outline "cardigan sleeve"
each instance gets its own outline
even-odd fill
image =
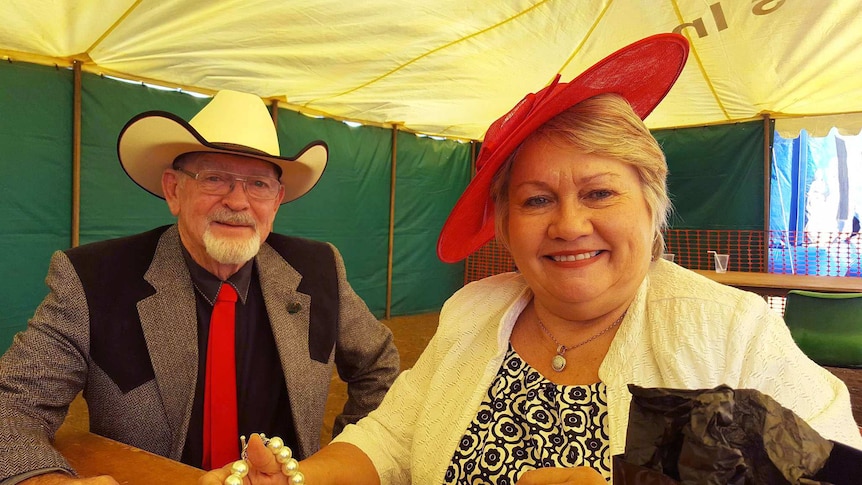
[[[412,444],[418,417],[421,411],[429,383],[436,367],[436,359],[433,350],[436,346],[436,338],[433,338],[414,367],[401,373],[384,398],[379,407],[357,423],[347,426],[332,442],[345,442],[353,444],[362,450],[374,464],[382,484],[409,484],[411,479],[410,469]]]
[[[695,273],[663,261],[656,261],[647,281],[640,290],[616,336],[600,371],[601,378],[608,384],[609,414],[612,453],[623,453],[625,444],[630,398],[626,385],[632,383],[645,387],[663,387],[683,389],[705,389],[724,384],[733,388],[755,389],[770,396],[783,406],[793,411],[824,437],[862,449],[862,437],[853,418],[847,389],[842,381],[812,361],[798,348],[780,314],[771,309],[760,296],[713,282]]]
[[[731,340],[733,347],[729,349],[729,355],[739,355],[745,358],[739,362],[740,388],[754,388],[771,396],[785,407],[791,409],[824,437],[862,450],[862,437],[852,415],[849,393],[845,384],[838,378],[808,358],[794,342],[788,328],[780,315],[772,310],[766,309],[757,312],[739,323],[750,331],[746,332],[739,329],[730,333],[738,337]],[[748,334],[747,340],[739,337]]]
[[[514,321],[529,299],[525,294],[525,286],[518,275],[502,274],[467,285],[448,300],[441,311],[438,330],[412,369],[402,372],[378,408],[355,425],[347,427],[335,440],[354,444],[365,452],[376,468],[382,484],[434,483],[442,480],[452,453],[499,368]]]

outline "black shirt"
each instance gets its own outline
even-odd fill
[[[198,328],[198,368],[194,402],[181,461],[192,466],[200,467],[202,463],[203,403],[209,324],[215,299],[222,284],[231,284],[237,291],[235,336],[236,348],[237,400],[238,426],[239,434],[248,437],[253,433],[264,433],[270,437],[279,435],[292,450],[297,450],[297,441],[285,382],[280,359],[262,295],[258,272],[253,260],[248,262],[224,283],[195,262],[183,247],[183,254],[190,273],[196,296]],[[237,460],[239,457],[240,441],[237,435]]]

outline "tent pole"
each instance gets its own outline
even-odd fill
[[[272,120],[274,125],[277,131],[278,121],[278,112],[279,110],[278,105],[278,101],[274,99],[273,99],[271,104],[270,107]]]
[[[771,170],[771,147],[772,143],[771,136],[771,120],[769,114],[763,114],[764,139],[763,143],[764,149],[763,154],[764,172],[764,222],[763,257],[761,260],[761,265],[759,271],[763,273],[767,272],[767,261],[769,257],[770,221],[770,192]]]
[[[475,177],[476,173],[476,163],[477,155],[476,151],[478,142],[475,140],[470,140],[470,182]],[[464,268],[464,272],[462,282],[467,283],[470,270],[470,257],[469,255],[465,261]]]
[[[476,147],[477,143],[474,139],[470,143],[471,147],[470,149],[471,177],[471,181],[474,176],[475,178],[476,170]]]
[[[390,182],[390,203],[389,218],[388,239],[387,272],[386,302],[384,318],[388,320],[391,316],[392,292],[393,256],[394,238],[395,197],[396,181],[397,153],[397,140],[398,128],[397,124],[393,124],[392,129],[391,169]]]
[[[73,127],[72,150],[72,202],[71,225],[71,247],[78,247],[80,240],[80,189],[81,167],[81,100],[82,78],[81,62],[76,59],[73,63]]]

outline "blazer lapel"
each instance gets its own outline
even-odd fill
[[[181,456],[187,432],[193,402],[198,369],[198,346],[196,302],[190,275],[182,255],[178,230],[174,225],[162,235],[149,269],[144,277],[155,289],[155,294],[139,302],[138,309],[157,384],[171,428],[175,432],[171,449],[172,458],[177,459]]]
[[[269,245],[263,244],[257,258],[257,264],[262,292],[281,361],[297,435],[304,457],[319,448],[320,430],[332,372],[330,365],[312,361],[309,356],[308,343],[311,301],[310,296],[296,290],[303,277]]]

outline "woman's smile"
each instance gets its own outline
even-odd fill
[[[580,261],[590,259],[594,257],[599,255],[603,251],[591,251],[589,252],[584,252],[572,254],[556,254],[548,256],[551,259],[556,262],[569,262]]]

